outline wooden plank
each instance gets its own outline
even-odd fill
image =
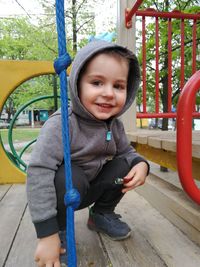
[[[176,131],[169,131],[153,130],[149,130],[139,129],[135,132],[127,132],[127,136],[130,142],[135,142],[141,144],[146,144],[152,147],[162,149],[173,152],[176,152]],[[200,158],[200,131],[192,131],[192,154],[194,158]]]
[[[6,184],[4,185],[0,185],[0,202],[2,199],[6,194],[9,189],[12,185],[10,184]]]
[[[165,267],[167,266],[163,260],[156,253],[149,243],[147,239],[141,235],[142,234],[138,232],[133,230],[134,231],[131,236],[131,237],[126,240],[122,241],[113,241],[107,237],[103,235],[102,234],[102,239],[103,241],[109,256],[112,262],[112,266],[115,267],[122,267],[120,266],[127,267]]]
[[[10,246],[13,240],[19,224],[23,213],[25,209],[26,203],[25,185],[13,185],[1,201],[0,204],[0,213],[1,217],[0,222],[0,241],[1,239],[0,246],[0,266],[3,266],[10,248]]]
[[[199,159],[200,159],[200,141],[193,141],[192,144],[192,153],[193,157],[195,157]]]
[[[169,151],[162,149],[157,148],[147,145],[140,144],[138,143],[134,143],[133,146],[139,154],[143,155],[146,159],[156,163],[172,170],[177,170],[177,165],[176,163],[177,161],[175,152]],[[198,158],[194,158],[193,156],[192,161],[192,166],[193,174],[193,178],[197,180],[200,180],[200,159]]]
[[[83,210],[75,213],[76,237],[77,254],[78,262],[78,266],[83,267],[88,266],[95,267],[104,267],[109,266],[109,260],[106,254],[103,250],[98,234],[89,230],[86,225],[88,213],[87,209]],[[5,267],[23,267],[35,267],[36,265],[33,258],[36,246],[36,236],[34,228],[28,210],[26,210],[18,231],[7,260]]]
[[[160,138],[161,137],[148,137],[148,145],[155,148],[162,149],[162,142]]]
[[[148,139],[146,135],[139,135],[137,138],[137,142],[141,144],[147,144],[148,143]]]
[[[180,231],[169,222],[146,201],[134,191],[132,191],[125,195],[116,210],[123,215],[123,219],[133,228],[133,234],[128,240],[116,242],[109,239],[92,231],[88,230],[86,224],[88,216],[88,210],[84,209],[75,213],[76,236],[78,263],[78,267],[119,267],[123,266],[128,267],[162,267],[166,266],[187,267],[195,267],[200,266],[200,248],[191,241]],[[9,267],[35,267],[33,258],[36,242],[35,231],[30,218],[28,211],[24,212],[26,205],[25,185],[16,185],[11,187],[0,203],[0,212],[1,216],[0,225],[0,266]]]
[[[182,232],[175,227],[147,202],[144,198],[140,196],[135,192],[131,191],[123,198],[121,202],[118,206],[119,211],[133,229],[134,233],[136,232],[144,237],[148,242],[152,248],[160,257],[166,264],[166,266],[187,267],[195,267],[200,266],[200,247],[187,238]]]
[[[75,212],[76,239],[77,249],[78,266],[81,267],[110,267],[112,266],[110,261],[106,252],[102,246],[102,244],[101,240],[96,232],[89,230],[86,225],[87,224],[88,214],[88,208]]]
[[[190,239],[200,245],[200,206],[194,203],[186,196],[185,192],[177,187],[151,174],[150,175],[144,186],[136,189],[136,191],[140,193],[154,207],[163,215],[186,234]]]
[[[176,142],[174,140],[170,139],[165,139],[161,141],[162,143],[161,145],[162,149],[169,151],[176,152]]]
[[[37,240],[36,241],[36,236],[33,224],[32,224],[28,209],[29,208],[27,208],[21,221],[19,229],[18,229],[16,237],[12,245],[5,267],[14,267],[12,266],[19,267],[35,267],[36,265],[34,261],[34,254],[36,246]]]

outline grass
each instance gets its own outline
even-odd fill
[[[13,143],[31,141],[37,138],[38,134],[39,134],[40,128],[17,128],[13,129]],[[6,129],[1,129],[0,132],[1,139],[4,145],[8,143],[8,130]]]

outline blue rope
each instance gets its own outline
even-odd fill
[[[74,219],[74,210],[79,206],[80,200],[80,196],[78,191],[74,188],[72,183],[71,164],[70,150],[69,133],[68,110],[68,100],[67,81],[66,68],[70,65],[71,61],[69,54],[67,53],[66,44],[65,26],[64,9],[64,0],[56,0],[56,18],[58,38],[58,47],[59,57],[54,63],[54,67],[57,74],[59,74],[60,80],[61,109],[62,119],[62,134],[64,153],[65,170],[66,178],[66,192],[64,200],[66,207],[66,229],[67,251],[67,255],[68,267],[77,267],[76,247],[75,242]]]

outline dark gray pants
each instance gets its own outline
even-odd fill
[[[73,163],[71,164],[72,170],[72,174],[73,186],[79,191],[81,200],[80,204],[78,209],[82,209],[91,205],[94,204],[93,209],[96,211],[106,213],[112,212],[123,196],[124,195],[121,191],[123,185],[116,185],[114,181],[118,177],[124,177],[130,171],[130,167],[125,159],[115,159],[110,161],[105,164],[100,172],[97,176],[92,182],[88,182],[88,180],[85,174],[81,168]],[[66,208],[64,204],[65,184],[65,174],[64,165],[61,165],[56,173],[55,180],[55,185],[57,197],[57,208],[58,212],[57,216],[59,227],[61,230],[65,229],[66,212]]]

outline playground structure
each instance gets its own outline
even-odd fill
[[[193,65],[194,75],[185,87],[184,91],[187,96],[189,90],[191,93],[186,98],[188,102],[184,102],[185,97],[182,98],[182,103],[181,105],[182,109],[178,110],[178,114],[169,112],[169,114],[159,114],[158,109],[153,115],[148,113],[137,114],[138,118],[153,116],[151,117],[166,116],[177,116],[180,120],[177,126],[177,135],[179,131],[179,137],[177,137],[183,141],[179,145],[179,152],[174,149],[174,154],[168,153],[169,151],[166,146],[157,148],[157,150],[151,150],[147,156],[159,163],[171,167],[173,162],[177,159],[175,158],[176,154],[180,154],[180,160],[179,158],[180,167],[183,171],[183,176],[187,173],[188,180],[186,183],[186,191],[189,184],[192,196],[194,195],[195,200],[199,201],[199,191],[193,183],[192,174],[192,168],[191,164],[192,154],[191,147],[192,149],[192,139],[191,132],[192,134],[191,123],[192,115],[199,116],[199,114],[193,112],[194,96],[200,87],[199,72],[195,72],[195,62]],[[0,79],[6,84],[5,88],[11,88],[5,92],[0,92],[2,101],[0,108],[1,109],[5,101],[11,92],[13,92],[18,85],[30,78],[38,75],[50,73],[54,73],[52,62],[44,62],[44,65],[39,62],[26,62],[17,62],[8,62],[9,70],[13,68],[13,78],[15,73],[17,77],[12,80],[8,86],[5,79],[7,71],[4,64],[6,63],[5,61],[0,63],[4,65],[2,69],[6,72],[0,73]],[[18,169],[14,163],[9,160],[2,145],[0,145],[1,161],[0,176],[0,183],[20,183],[25,181],[25,173]],[[153,133],[142,134],[138,132],[134,133],[130,129],[127,133],[130,141],[136,143],[136,148],[142,152],[148,151],[151,146],[149,144],[149,136]],[[193,161],[195,168],[195,179],[199,179],[199,154],[197,150],[196,154],[193,153]],[[137,1],[135,7],[134,5],[133,10],[137,10],[142,1]],[[164,145],[164,141],[161,141],[161,136],[155,136],[156,140]],[[130,118],[128,115],[129,124],[132,119],[133,113]],[[187,156],[187,159],[185,157],[182,163],[182,155]],[[189,166],[185,164],[185,160],[189,161]],[[145,144],[147,145],[145,149],[140,146]],[[132,10],[130,13],[126,11],[127,15],[132,13]],[[155,160],[155,156],[161,159]],[[172,168],[176,169],[175,164]],[[107,265],[98,265],[102,267]],[[175,136],[173,132],[173,140]],[[113,261],[117,264],[117,260]],[[165,141],[168,139],[165,136]],[[138,139],[143,139],[142,142]],[[129,27],[131,24],[127,23]],[[199,20],[199,17],[195,18]],[[143,90],[144,88],[144,82],[143,84]],[[189,110],[188,107],[192,107]],[[161,135],[160,131],[158,135]],[[133,12],[132,17],[135,13]],[[16,63],[20,65],[15,65]],[[143,76],[143,81],[145,80]],[[164,161],[162,158],[163,155]],[[145,89],[144,94],[145,96]],[[144,105],[145,107],[145,100]],[[117,266],[119,265],[112,265]]]
[[[1,101],[0,106],[0,110],[2,110],[4,104],[11,93],[22,83],[31,78],[44,74],[54,73],[53,62],[42,62],[34,61],[36,62],[22,61],[10,61],[0,60],[0,74],[1,84],[2,88],[6,88],[6,90],[0,90],[0,97]],[[0,174],[0,183],[18,183],[25,182],[25,172],[21,171],[8,156],[1,142],[0,144],[1,163]],[[8,79],[8,73],[10,74]]]
[[[11,93],[21,84],[27,80],[40,75],[55,74],[55,71],[53,66],[53,62],[49,61],[14,61],[0,60],[0,74],[1,84],[2,88],[7,88],[7,90],[0,90],[0,97],[1,101],[0,106],[0,110],[2,110],[5,102]],[[24,183],[26,174],[23,170],[19,168],[19,165],[16,165],[11,158],[11,155],[7,153],[1,141],[0,144],[1,163],[0,174],[0,184],[11,183]],[[12,141],[12,132],[15,120],[20,113],[26,105],[19,109],[16,113],[10,125],[9,131],[10,135],[9,138],[11,139],[10,145],[14,160],[16,155],[17,157],[17,153],[14,148]],[[35,100],[40,100],[48,98],[52,98],[54,96],[44,96],[39,98]],[[18,157],[17,159],[22,166],[26,167],[25,163]],[[31,103],[27,103],[27,107],[28,105]],[[7,77],[9,73],[9,78]],[[28,144],[31,145],[32,143]]]
[[[152,156],[154,152],[138,144],[136,146],[140,153],[144,154],[153,161],[160,163],[164,166],[174,169],[178,167],[183,187],[195,201],[200,204],[200,193],[192,178],[194,174],[195,179],[200,179],[199,174],[199,158],[194,156],[192,164],[192,154],[191,150],[192,144],[192,134],[191,121],[192,117],[200,117],[199,112],[195,112],[192,107],[192,113],[187,109],[183,111],[183,106],[194,106],[195,96],[199,89],[199,71],[195,75],[196,70],[197,44],[196,45],[197,33],[197,22],[200,18],[200,14],[187,14],[175,11],[171,12],[158,12],[152,9],[142,10],[138,9],[143,1],[137,1],[131,10],[126,10],[126,3],[119,1],[121,6],[119,8],[121,13],[120,15],[118,29],[118,42],[128,46],[130,49],[135,50],[135,43],[134,45],[135,36],[132,30],[133,25],[132,21],[132,17],[142,17],[142,74],[143,102],[142,112],[138,112],[136,115],[137,118],[177,118],[177,154],[178,164],[174,163],[175,157],[170,154],[166,157],[165,155],[166,160],[160,160],[160,162]],[[23,61],[19,62],[7,61],[0,61],[0,75],[2,87],[8,89],[0,91],[1,97],[0,110],[2,110],[4,104],[9,95],[23,82],[33,77],[44,74],[54,73],[53,64],[50,62],[33,62]],[[155,64],[156,68],[155,73],[155,111],[152,113],[147,112],[147,102],[146,98],[147,90],[146,63],[146,17],[155,18],[155,25],[156,30],[155,35]],[[168,95],[167,112],[160,112],[159,107],[159,19],[163,18],[167,19],[168,35]],[[176,19],[180,20],[181,33],[180,64],[181,75],[180,76],[180,89],[184,92],[184,100],[181,95],[181,104],[177,113],[172,111],[172,23],[172,19]],[[4,168],[0,168],[0,183],[19,183],[25,181],[25,173],[18,168],[9,158],[1,142],[0,144],[1,164]],[[187,19],[192,20],[192,34],[193,38],[192,47],[192,65],[191,65],[193,77],[189,85],[183,90],[185,78],[184,73],[184,68],[185,64],[184,57],[184,24]],[[127,130],[129,136],[134,135],[135,128],[134,124],[130,125],[130,121],[134,121],[133,116],[135,113],[135,106],[127,114],[125,120],[125,126],[128,125]],[[181,172],[181,167],[185,161],[188,162],[187,167],[187,171]],[[14,156],[16,155],[11,141],[11,146]],[[186,147],[187,153],[183,153],[182,148]],[[186,98],[190,98],[189,102],[185,103]],[[180,122],[183,120],[187,122],[184,125]],[[124,31],[124,22],[127,29]],[[184,144],[185,137],[188,141]],[[159,155],[163,154],[161,149]],[[182,130],[187,128],[187,132]],[[184,159],[180,156],[184,154]],[[7,78],[8,72],[10,79]],[[124,19],[124,11],[125,13],[125,22]],[[192,171],[192,165],[193,163],[193,174]]]

